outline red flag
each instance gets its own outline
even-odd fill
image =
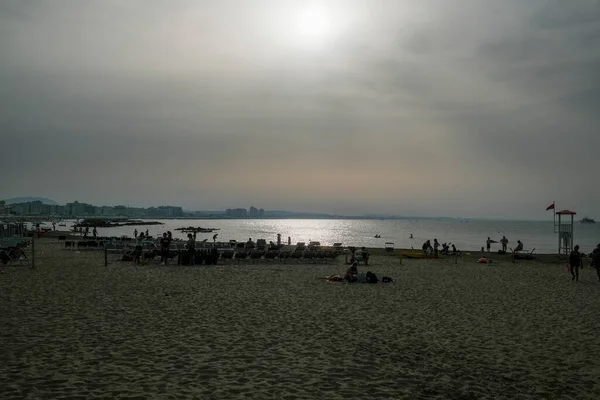
[[[555,209],[555,205],[553,202],[551,205],[546,208],[546,211],[553,209]]]

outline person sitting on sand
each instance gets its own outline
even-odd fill
[[[523,243],[519,240],[517,240],[517,245],[515,249],[514,248],[514,252],[518,252],[523,250],[524,246],[523,248]]]
[[[355,282],[357,281],[358,273],[358,262],[354,261],[348,268],[345,274],[344,279],[348,281],[349,282]]]
[[[246,250],[251,250],[255,248],[255,243],[251,240],[253,239],[249,238],[245,245]]]

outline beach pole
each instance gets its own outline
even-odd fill
[[[32,258],[31,262],[32,264],[31,268],[34,269],[35,269],[35,235],[33,235],[32,238]]]

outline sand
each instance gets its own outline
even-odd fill
[[[327,283],[316,278],[345,270],[343,257],[328,265],[235,264],[197,267],[146,265],[137,266],[127,262],[113,262],[105,268],[102,253],[59,250],[54,241],[36,242],[37,269],[11,265],[0,276],[0,399],[188,398],[207,399],[450,399],[504,398],[533,399],[600,399],[600,284],[593,269],[585,268],[578,283],[571,282],[562,264],[530,261],[513,264],[508,257],[489,265],[476,264],[473,257],[441,260],[406,260],[384,255],[373,255],[369,270],[395,278],[394,284],[363,284]]]

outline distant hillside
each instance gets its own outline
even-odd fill
[[[36,201],[40,201],[44,204],[51,205],[58,205],[58,203],[50,199],[41,197],[16,197],[18,198],[5,199],[6,204],[10,204],[23,203]]]

